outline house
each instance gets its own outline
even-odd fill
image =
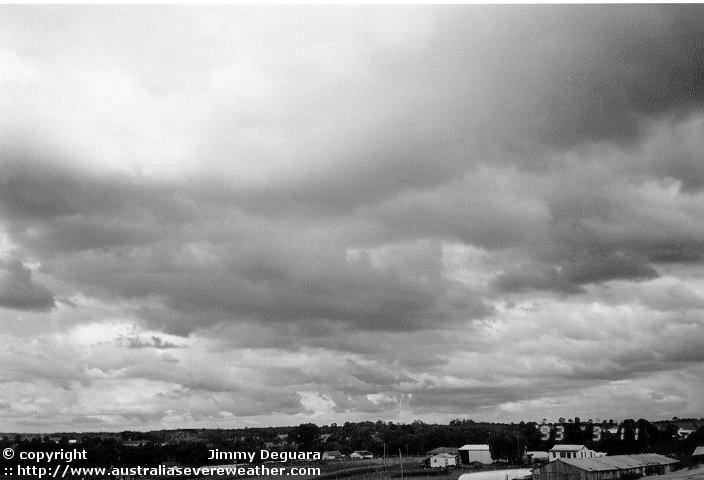
[[[612,480],[670,473],[677,460],[657,454],[639,454],[637,455],[624,455],[583,458],[560,458],[533,470],[531,480]]]
[[[451,454],[445,453],[441,453],[430,456],[429,461],[429,466],[432,468],[446,468],[450,466],[457,466],[457,461],[456,456]]]
[[[692,457],[704,457],[704,446],[697,446],[693,452],[692,455]]]
[[[484,464],[489,464],[493,463],[493,459],[492,459],[488,444],[466,444],[458,449],[458,452],[460,463],[466,465],[476,462]]]
[[[356,451],[350,454],[350,458],[353,459],[370,459],[374,458],[372,453],[368,451],[364,450],[360,451]]]
[[[343,456],[340,451],[336,450],[331,450],[333,451],[327,451],[323,452],[321,459],[326,460],[333,460],[343,458]]]
[[[592,458],[606,455],[605,454],[591,450],[582,445],[560,444],[554,446],[549,452],[549,461],[553,461],[559,458]]]

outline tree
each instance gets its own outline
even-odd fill
[[[298,445],[298,448],[303,451],[310,451],[317,447],[319,442],[319,428],[316,424],[310,423],[304,423],[306,424],[301,424],[293,429],[289,434],[289,438]]]
[[[525,439],[520,438],[518,435],[511,432],[501,431],[493,435],[489,442],[489,445],[492,458],[497,459],[506,460],[511,463],[520,464],[525,450]]]

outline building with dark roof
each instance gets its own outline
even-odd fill
[[[457,455],[458,449],[457,447],[437,447],[425,453],[429,456],[441,454],[448,454]]]
[[[613,480],[625,478],[636,478],[644,476],[659,475],[670,473],[677,460],[658,454],[639,454],[635,455],[623,455],[588,458],[560,458],[532,471],[532,480]]]

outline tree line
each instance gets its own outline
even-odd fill
[[[656,425],[643,419],[622,421],[615,433],[608,432],[609,423],[580,422],[578,418],[561,425],[560,433],[553,427],[547,437],[537,422],[524,422],[508,424],[477,422],[470,420],[454,420],[447,424],[429,424],[418,420],[411,423],[378,422],[350,422],[320,426],[310,423],[289,427],[229,429],[188,429],[167,431],[71,434],[78,442],[70,445],[65,435],[58,439],[39,435],[29,439],[21,436],[7,437],[1,442],[3,447],[12,446],[25,450],[54,450],[72,448],[86,448],[88,460],[82,464],[101,466],[156,465],[172,462],[188,466],[204,465],[215,462],[207,460],[210,448],[228,451],[323,451],[337,450],[344,454],[359,450],[368,450],[376,456],[421,456],[436,447],[459,447],[465,444],[488,444],[493,458],[520,465],[526,451],[536,450],[547,451],[556,443],[583,444],[589,448],[609,454],[659,453],[685,459],[697,445],[704,445],[704,426],[683,440],[677,439],[677,428],[675,424]],[[597,428],[601,430],[600,435],[594,435]]]

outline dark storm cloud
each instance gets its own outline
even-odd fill
[[[649,121],[664,118],[680,118],[702,109],[701,83],[693,80],[702,76],[704,37],[701,9],[694,7],[608,5],[597,8],[589,6],[546,6],[447,8],[453,15],[438,15],[438,33],[412,53],[380,50],[369,67],[376,81],[355,77],[366,96],[337,85],[323,96],[332,103],[342,99],[337,116],[312,109],[340,129],[331,133],[338,141],[315,148],[300,145],[293,155],[301,157],[301,167],[262,186],[237,191],[243,207],[261,214],[309,217],[345,215],[363,206],[387,200],[406,191],[431,191],[464,176],[480,163],[539,168],[555,165],[548,152],[596,142],[616,142],[631,145],[648,132]],[[666,174],[683,182],[685,186],[695,186],[701,178],[695,152],[675,163],[657,160],[655,165],[642,168],[659,176]],[[303,122],[314,122],[305,104]]]
[[[27,268],[18,260],[14,260],[4,261],[0,260],[0,307],[10,308],[20,310],[27,310],[46,311],[52,309],[55,305],[55,299],[51,292],[45,287],[32,279],[32,271]]]
[[[525,265],[498,275],[494,281],[493,286],[504,292],[521,292],[533,290],[551,290],[564,293],[585,293],[582,285],[620,279],[636,280],[653,278],[657,276],[657,271],[643,260],[631,257],[621,252],[597,256],[592,256],[569,262],[565,262],[557,266],[550,266],[542,264]]]
[[[178,10],[177,17],[144,7],[131,23],[128,8],[83,15],[16,14],[7,8],[8,50],[0,50],[1,81],[0,107],[18,114],[1,125],[0,200],[1,247],[19,259],[0,264],[0,305],[43,312],[54,307],[54,297],[25,265],[39,265],[42,282],[69,298],[81,319],[64,320],[61,303],[52,313],[59,323],[91,327],[40,336],[47,346],[76,347],[81,357],[35,356],[19,347],[3,379],[38,380],[66,391],[65,406],[75,392],[130,390],[124,403],[90,407],[96,415],[121,416],[120,423],[161,422],[195,422],[220,421],[224,415],[310,414],[318,408],[383,415],[393,411],[451,413],[581,394],[593,386],[612,400],[611,382],[637,382],[661,372],[701,368],[701,263],[704,256],[704,84],[702,80],[704,9],[699,6],[576,5],[572,6],[465,6],[374,10],[366,17],[357,9],[280,14],[255,12],[231,25],[229,10]],[[34,32],[43,20],[58,37],[50,43]],[[29,318],[24,324],[39,330],[40,314],[6,311]],[[149,25],[157,17],[161,41],[155,43]],[[302,19],[317,20],[301,30]]]
[[[324,319],[353,323],[363,328],[386,329],[404,325],[414,329],[430,318],[450,318],[462,313],[474,317],[486,315],[490,310],[469,290],[442,277],[441,250],[422,247],[398,250],[381,265],[374,265],[365,254],[351,259],[346,258],[345,245],[316,226],[308,229],[274,222],[264,223],[241,212],[236,199],[222,198],[222,183],[212,180],[213,194],[197,183],[191,197],[185,184],[152,185],[130,177],[109,177],[86,174],[43,162],[31,163],[7,162],[1,201],[13,240],[47,259],[43,267],[59,277],[129,298],[158,297],[174,310],[192,315],[201,314],[201,326],[239,315],[277,321]],[[172,326],[173,331],[189,331],[197,324]],[[229,216],[229,222],[219,222],[221,216]]]
[[[512,9],[497,7],[476,8],[468,17],[484,17],[489,28],[502,32],[497,44],[485,47],[495,55],[486,60],[471,50],[471,35],[457,25],[446,38],[469,40],[465,44],[455,41],[457,53],[454,58],[486,62],[486,78],[490,80],[492,101],[504,98],[505,104],[486,112],[493,126],[502,126],[509,135],[501,139],[522,152],[524,164],[534,163],[530,150],[533,136],[545,145],[562,149],[594,141],[634,142],[644,131],[643,117],[680,117],[701,110],[704,98],[702,85],[704,41],[703,12],[698,6],[639,6],[633,5],[573,6],[523,6]]]
[[[598,9],[582,6],[571,8],[566,23],[560,24],[568,7],[554,7],[543,12],[548,17],[552,12],[557,13],[548,24],[549,31],[564,28],[564,32],[571,31],[579,42],[586,40],[577,51],[568,52],[558,60],[564,67],[557,67],[556,78],[550,97],[546,98],[550,116],[554,121],[552,130],[545,131],[545,138],[548,142],[554,138],[558,145],[567,146],[575,143],[596,140],[632,141],[643,132],[642,117],[669,115],[682,117],[704,107],[704,64],[702,60],[704,52],[704,13],[696,6],[660,6],[610,5]]]
[[[393,369],[388,369],[380,368],[381,366],[377,364],[371,365],[366,367],[356,362],[349,360],[348,363],[350,367],[350,375],[367,385],[382,386],[386,388],[401,382],[413,382],[411,377],[398,372]]]
[[[164,234],[170,224],[177,224],[193,217],[194,213],[182,199],[179,191],[169,189],[158,182],[149,182],[122,174],[101,175],[71,166],[71,162],[62,162],[47,159],[47,153],[13,148],[4,149],[0,165],[0,209],[14,237],[23,244],[49,254],[58,251],[86,250],[152,242]]]
[[[582,293],[586,291],[578,285],[572,284],[556,267],[538,264],[536,265],[525,265],[513,270],[498,275],[493,282],[493,286],[500,291],[505,292],[522,292],[534,290],[551,290],[566,293]]]

